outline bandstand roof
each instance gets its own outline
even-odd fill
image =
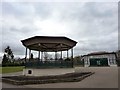
[[[66,37],[60,36],[62,37],[52,36],[36,36],[23,40],[21,40],[22,44],[26,47],[32,50],[41,51],[53,52],[56,51],[63,51],[68,50],[74,47],[77,43],[77,42],[73,40]]]

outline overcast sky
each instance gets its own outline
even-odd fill
[[[3,2],[2,5],[2,13],[0,16],[2,20],[1,20],[0,24],[2,24],[2,33],[0,33],[2,37],[2,45],[0,45],[1,49],[2,47],[2,52],[0,52],[0,56],[4,55],[3,54],[4,49],[9,45],[11,48],[15,56],[23,56],[25,52],[25,48],[22,44],[20,40],[21,40],[34,36],[65,36],[74,40],[78,42],[76,46],[74,48],[74,55],[80,55],[87,54],[91,52],[102,51],[116,51],[118,48],[118,3],[116,2]]]

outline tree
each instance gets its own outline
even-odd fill
[[[74,60],[79,61],[81,61],[81,57],[80,56],[76,56],[75,55]]]
[[[74,64],[77,65],[83,65],[84,63],[85,62],[81,60],[81,56],[75,56],[74,59]]]
[[[10,61],[14,59],[14,56],[12,51],[9,45],[8,47],[7,45],[7,49],[6,47],[4,51],[6,53],[8,60],[9,61]]]
[[[44,52],[44,57],[45,61],[47,61],[49,57],[49,54],[46,52]]]
[[[119,49],[116,53],[116,62],[119,67],[120,65],[120,51]]]
[[[2,60],[2,65],[4,65],[8,63],[8,59],[5,53]]]
[[[31,52],[30,58],[33,59],[33,54]]]
[[[60,59],[61,57],[61,56],[58,52],[57,54],[57,59]]]

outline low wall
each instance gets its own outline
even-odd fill
[[[75,72],[96,72],[100,73],[103,72],[101,73],[106,72],[104,73],[114,70],[112,71],[116,71],[118,67],[116,66],[113,66],[109,67],[75,67]]]
[[[108,66],[112,67],[117,67],[117,64],[111,64]],[[92,67],[107,67],[107,66],[90,66]],[[91,67],[89,66],[91,65],[85,64],[84,67]]]
[[[75,71],[74,68],[61,68],[53,69],[55,68],[49,69],[34,69],[30,68],[28,69],[24,69],[23,71],[23,75],[28,76],[41,76],[54,75],[58,75],[62,74],[71,73]]]

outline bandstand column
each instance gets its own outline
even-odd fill
[[[71,50],[71,58],[73,61],[73,47]]]
[[[61,52],[61,60],[62,58],[62,44],[60,44]]]
[[[43,59],[43,51],[41,51],[41,62]]]
[[[40,51],[38,51],[38,60],[40,60]]]
[[[73,47],[71,50],[71,54],[72,66],[72,68],[74,64],[73,59]]]
[[[62,50],[61,52],[61,60],[62,58]]]
[[[68,57],[68,49],[67,51],[67,59]]]
[[[55,51],[55,60],[57,60],[57,51]]]
[[[25,57],[25,63],[27,59],[27,48],[26,46]]]
[[[29,48],[29,60],[31,57],[31,50]]]

